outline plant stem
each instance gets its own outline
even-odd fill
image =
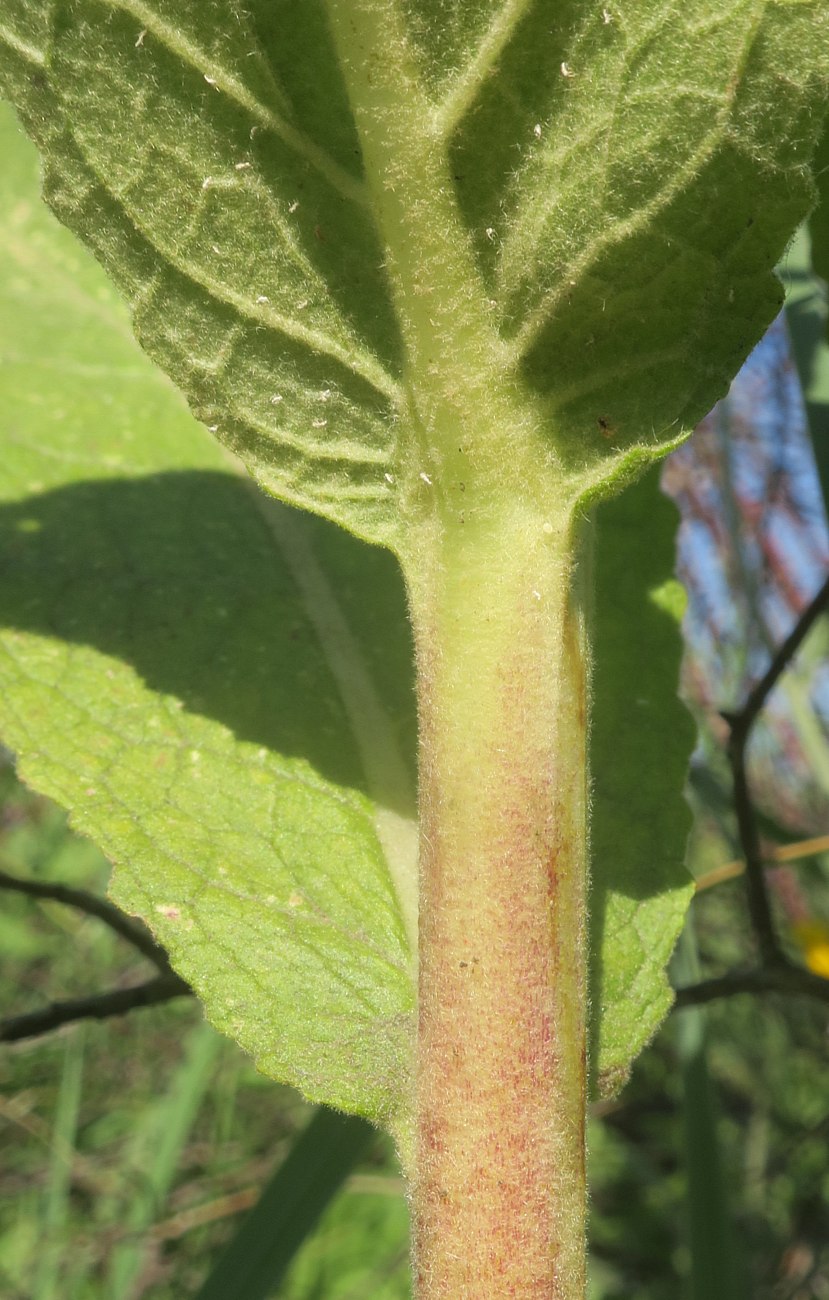
[[[419,1038],[413,1204],[417,1300],[580,1300],[584,1296],[585,920],[585,663],[583,620],[568,559],[572,537],[550,535],[529,510],[461,537],[448,530],[442,560],[412,592],[421,708],[421,901]]]
[[[488,292],[458,201],[445,125],[427,90],[399,0],[329,0],[328,15],[358,129],[366,178],[405,353],[405,392],[396,477],[406,536],[401,549],[416,642],[420,724],[420,995],[415,1133],[400,1140],[411,1174],[417,1300],[584,1300],[585,811],[586,653],[573,561],[573,486],[557,453],[547,410],[527,388],[497,327]]]

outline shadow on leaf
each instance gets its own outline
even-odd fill
[[[178,700],[187,710],[221,722],[239,739],[309,762],[321,775],[336,783],[368,792],[363,765],[335,676],[280,545],[245,481],[223,473],[184,471],[132,479],[83,482],[0,508],[0,617],[7,626],[90,647],[130,664],[151,690]],[[283,529],[298,530],[324,570],[330,590],[346,620],[414,779],[416,733],[411,646],[402,581],[394,558],[327,523],[270,502],[267,508],[279,511]]]

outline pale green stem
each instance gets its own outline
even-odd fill
[[[328,10],[359,133],[369,188],[405,349],[408,417],[401,431],[398,476],[407,540],[403,559],[416,642],[420,720],[420,993],[415,1132],[401,1143],[410,1159],[417,1300],[584,1300],[585,848],[586,653],[574,553],[572,506],[537,404],[511,368],[461,216],[439,120],[423,89],[397,0],[329,0]]]
[[[413,591],[421,717],[421,904],[417,1122],[412,1196],[417,1300],[583,1300],[585,1284],[584,1217],[586,814],[585,802],[586,660],[582,615],[573,592],[568,536],[550,536],[530,510],[470,537],[447,534],[444,559]]]

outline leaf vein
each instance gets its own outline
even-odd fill
[[[107,7],[135,18],[144,31],[154,36],[183,62],[210,80],[210,84],[247,111],[259,125],[274,133],[290,148],[302,157],[345,199],[363,208],[369,208],[370,202],[365,185],[344,169],[306,134],[257,98],[233,73],[212,61],[205,51],[188,39],[175,27],[169,24],[150,6],[139,0],[103,0]]]
[[[560,276],[557,285],[545,292],[537,306],[531,311],[513,337],[513,362],[517,365],[530,349],[559,303],[572,293],[572,286],[603,253],[635,236],[650,225],[658,215],[696,174],[704,163],[710,158],[727,134],[727,126],[717,123],[682,167],[677,170],[659,193],[624,220],[618,221],[586,244],[581,253]]]
[[[4,24],[0,24],[0,42],[4,43],[24,59],[41,67],[45,67],[45,57],[43,52],[28,44]]]
[[[522,20],[534,5],[535,0],[508,0],[500,8],[474,54],[465,67],[456,77],[434,114],[434,125],[444,140],[449,139],[472,107],[506,46]]]
[[[217,303],[233,309],[243,320],[257,328],[266,327],[322,356],[326,356],[365,381],[396,407],[403,404],[402,390],[384,368],[371,356],[360,353],[357,348],[345,346],[321,331],[305,325],[278,311],[270,303],[250,302],[239,293],[215,280],[209,280],[189,259],[178,256],[161,246],[155,236],[99,176],[100,186],[118,203],[133,226],[158,256],[161,264],[158,271],[147,279],[133,299],[136,313],[148,307],[154,296],[162,287],[162,270],[166,268],[183,276]]]

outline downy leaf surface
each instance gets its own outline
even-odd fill
[[[824,281],[829,283],[829,118],[827,116],[815,156],[815,169],[819,200],[818,204],[811,215],[809,225],[813,269]]]
[[[448,7],[438,0],[253,0],[9,0],[0,31],[0,80],[44,150],[46,195],[61,218],[90,243],[130,302],[138,338],[187,395],[193,409],[277,496],[325,515],[366,538],[402,549],[415,474],[410,461],[430,417],[429,377],[452,361],[414,356],[410,323],[425,295],[434,319],[474,320],[476,337],[453,340],[465,349],[469,392],[504,381],[545,426],[538,454],[555,464],[575,495],[593,492],[628,464],[681,437],[710,409],[781,303],[773,266],[814,196],[808,165],[825,108],[829,67],[829,16],[824,0],[565,0],[477,0]]]

